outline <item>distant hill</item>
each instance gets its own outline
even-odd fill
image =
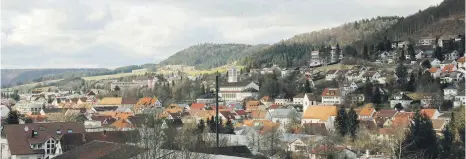
[[[101,68],[72,68],[68,69],[1,69],[1,84],[3,89],[8,86],[12,86],[30,83],[33,82],[37,82],[49,80],[68,78],[95,75],[106,73],[110,71],[109,69]]]
[[[268,45],[256,45],[234,44],[213,44],[207,43],[205,44],[195,45],[183,50],[176,53],[160,63],[162,65],[182,65],[195,66],[196,69],[207,69],[219,67],[242,58],[248,56],[261,50],[268,47]]]

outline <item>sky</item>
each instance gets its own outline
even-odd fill
[[[271,44],[298,34],[337,26],[347,22],[379,16],[407,16],[427,7],[439,4],[442,0],[232,0],[102,0],[1,0],[1,68],[113,68],[128,65],[150,63],[157,63],[190,46],[203,43],[232,43],[255,44]]]

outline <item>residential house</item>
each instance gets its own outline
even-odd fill
[[[420,113],[431,119],[438,119],[439,115],[440,117],[440,112],[436,109],[421,109]]]
[[[40,159],[52,158],[63,153],[62,147],[61,146],[60,139],[64,134],[71,133],[84,133],[85,131],[83,123],[73,122],[58,122],[56,123],[42,123],[20,124],[5,125],[4,131],[7,142],[5,146],[8,147],[7,152],[2,157],[23,159],[24,158],[42,158]]]
[[[303,103],[305,94],[303,93],[299,93],[293,97],[293,104],[297,104],[302,105]]]
[[[462,105],[465,106],[466,106],[466,101],[465,90],[463,89],[464,90],[460,90],[456,96],[455,95],[454,107],[458,107]]]
[[[126,97],[122,98],[121,102],[121,106],[125,107],[129,107],[132,108],[136,105],[139,100],[140,99],[135,98],[131,98]]]
[[[376,111],[374,108],[374,105],[371,103],[367,103],[369,104],[364,105],[360,112],[359,113],[359,120],[373,120],[375,115]]]
[[[391,126],[392,120],[393,122],[395,115],[399,112],[396,110],[386,109],[382,109],[375,113],[375,121],[377,125],[379,128],[383,128]]]
[[[316,95],[315,95],[312,93],[306,93],[304,94],[303,105],[303,112],[307,110],[306,109],[310,106],[314,105],[318,105],[318,103],[320,100],[320,98]]]
[[[391,128],[399,127],[403,127],[405,128],[410,126],[411,124],[412,118],[413,118],[415,113],[413,112],[399,112],[395,115],[394,119],[389,126],[393,127]]]
[[[157,105],[157,98],[143,97],[145,98],[140,98],[136,104],[134,105],[133,110],[135,114],[141,114],[148,111],[149,110],[156,107]]]
[[[345,93],[346,94],[354,91],[363,86],[362,84],[364,83],[360,82],[357,82],[357,83],[353,81],[346,81],[348,82],[344,82],[343,85],[343,90]]]
[[[416,50],[416,54],[415,57],[417,60],[422,59],[427,57],[425,53],[423,52],[425,51],[420,50]]]
[[[336,79],[337,75],[337,72],[340,70],[331,70],[327,71],[325,79],[327,81],[331,81],[335,79]]]
[[[453,85],[449,85],[449,86],[443,89],[444,97],[444,99],[451,100],[455,98],[455,97],[458,93],[458,89],[456,85],[454,83]]]
[[[122,102],[122,98],[120,97],[105,97],[99,101],[97,105],[93,106],[96,107],[102,107],[121,106]]]
[[[303,116],[301,122],[302,124],[307,123],[325,123],[326,128],[330,129],[328,130],[333,130],[334,128],[334,120],[337,114],[337,110],[336,106],[331,106],[319,105],[317,106],[311,106],[306,109],[303,114]]]
[[[429,45],[427,46],[434,45],[436,43],[436,39],[434,38],[428,37],[424,37],[426,38],[422,38],[418,41],[418,45]]]
[[[206,104],[202,103],[192,103],[188,110],[193,110],[194,109],[201,110],[205,110]]]
[[[249,113],[249,118],[256,120],[261,120],[265,119],[268,113],[267,111],[263,110],[251,110]]]
[[[276,122],[282,124],[282,125],[286,125],[292,121],[299,121],[299,117],[297,111],[293,109],[276,109],[273,111],[268,111],[270,112],[266,115],[266,119],[273,121],[271,122]]]
[[[430,74],[431,72],[432,77],[435,78],[439,78],[441,73],[441,69],[440,69],[436,67],[432,67],[428,70],[429,72]]]
[[[252,101],[248,101],[246,104],[246,110],[248,111],[252,110],[256,110],[260,108],[259,107],[261,104],[261,102],[256,100],[250,100]]]
[[[351,72],[347,74],[346,79],[348,81],[357,81],[361,80],[360,75],[361,75],[361,71],[359,70],[355,70],[351,71]]]
[[[287,96],[285,93],[281,93],[283,94],[280,94],[275,98],[274,103],[280,105],[286,105],[291,103],[292,102],[290,98],[288,97]]]
[[[459,58],[459,54],[458,51],[454,50],[453,52],[449,53],[447,53],[443,55],[445,60],[455,60]]]
[[[395,105],[399,103],[401,104],[401,106],[405,108],[410,105],[413,100],[413,99],[408,96],[407,95],[405,92],[400,92],[400,93],[393,95],[392,99],[390,99],[390,104],[391,108],[395,108]]]
[[[430,58],[428,59],[432,67],[440,67],[440,65],[441,61],[435,58]]]
[[[438,134],[440,136],[444,135],[443,134],[443,129],[444,131],[446,124],[447,126],[447,122],[445,120],[441,119],[431,119],[433,128],[437,135]]]
[[[460,68],[464,68],[462,69],[466,68],[465,61],[465,57],[464,56],[460,58],[457,60],[457,67]]]
[[[337,88],[325,88],[321,96],[322,100],[322,104],[328,105],[332,105],[341,104],[341,97],[340,90]]]
[[[369,79],[371,82],[378,81],[378,80],[381,76],[379,72],[375,71],[366,71],[362,76],[362,81],[365,82],[366,82],[366,79]]]
[[[286,77],[290,75],[294,70],[289,68],[285,68],[281,70],[281,77]]]
[[[219,109],[219,116],[222,118],[223,122],[228,122],[226,121],[230,119],[231,120],[233,121],[231,122],[236,122],[233,120],[238,119],[240,119],[240,116],[234,112],[230,111],[220,111]]]
[[[262,103],[265,105],[269,106],[269,105],[273,104],[274,101],[273,100],[270,96],[265,96],[261,98],[260,101]]]

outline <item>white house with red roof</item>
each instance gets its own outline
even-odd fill
[[[328,105],[332,105],[341,104],[341,97],[340,90],[337,88],[325,88],[321,96],[322,98],[322,104]]]

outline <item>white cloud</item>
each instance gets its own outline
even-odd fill
[[[348,1],[344,0],[314,1],[283,1],[279,0],[257,1],[242,0],[234,1],[211,1],[207,0],[193,1],[149,1],[145,0],[131,1],[112,1],[108,0],[94,1],[90,0],[74,1],[44,0],[39,3],[25,0],[7,0],[2,2],[2,22],[1,26],[2,54],[1,67],[88,67],[92,66],[113,67],[121,65],[136,64],[159,61],[178,51],[195,44],[206,42],[235,43],[247,43],[252,44],[277,42],[282,39],[291,37],[296,34],[334,26],[354,20],[382,15],[405,15],[416,12],[431,5],[437,4],[442,0],[414,0],[410,1],[400,0],[383,1],[363,0]]]

